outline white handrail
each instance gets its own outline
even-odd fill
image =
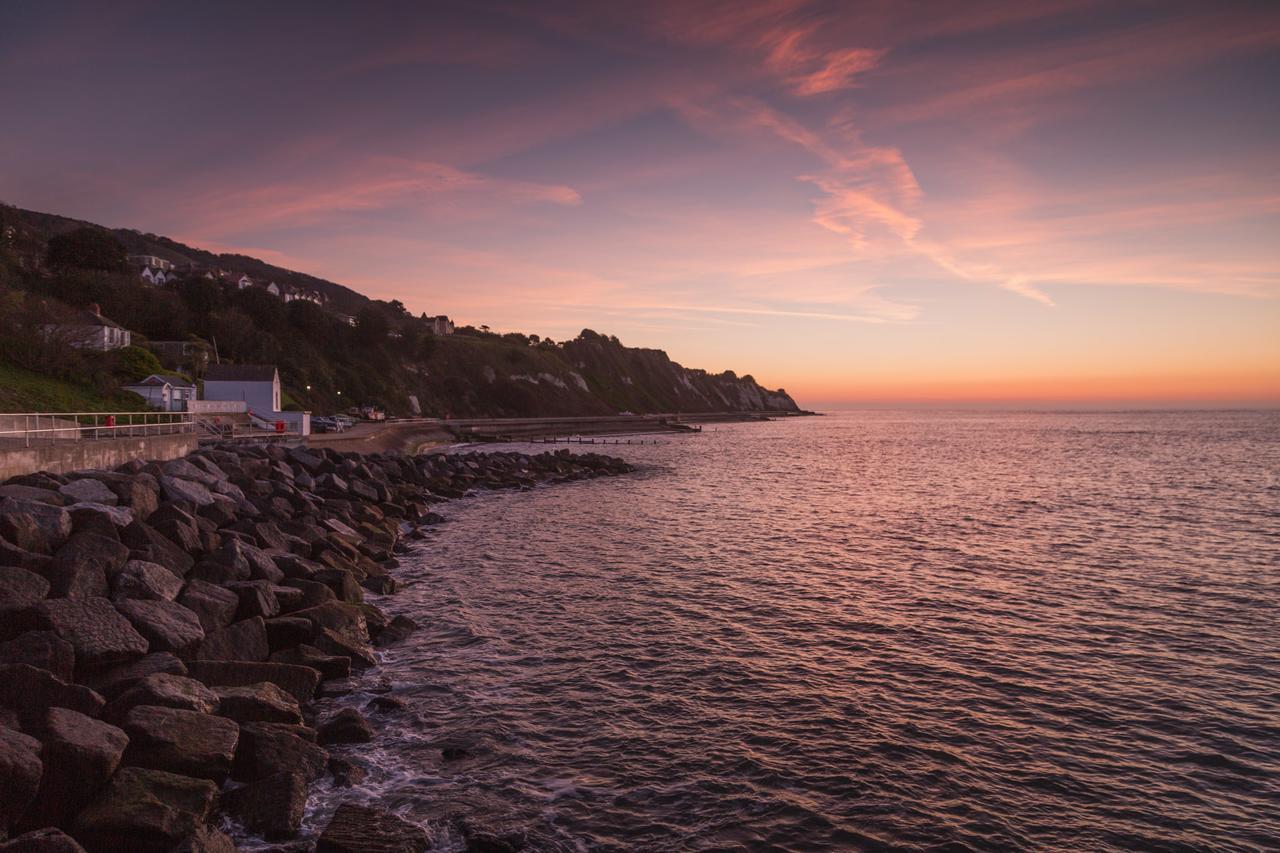
[[[196,428],[195,420],[190,412],[120,412],[0,413],[0,441],[22,439],[25,446],[30,446],[33,440],[71,440],[78,441],[153,435],[194,433]]]

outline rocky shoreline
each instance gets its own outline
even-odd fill
[[[421,852],[430,843],[424,829],[376,808],[343,801],[316,840],[297,841],[311,784],[326,774],[339,786],[358,783],[361,769],[325,747],[371,740],[370,722],[354,707],[321,714],[315,700],[356,690],[355,676],[376,664],[375,648],[401,641],[418,627],[406,616],[389,617],[368,599],[395,594],[397,558],[441,518],[430,506],[477,489],[518,488],[630,472],[628,463],[605,455],[568,453],[362,454],[272,445],[211,447],[167,463],[131,463],[111,471],[25,475],[0,484],[0,853],[233,852],[236,843],[217,827],[227,819],[254,836],[321,853]],[[468,837],[469,850],[518,849],[519,842],[478,834]]]

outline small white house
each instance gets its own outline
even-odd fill
[[[245,401],[249,409],[263,415],[281,410],[281,385],[278,371],[274,365],[230,365],[217,364],[209,366],[204,378],[204,400]]]
[[[44,326],[45,333],[64,341],[69,346],[79,349],[90,349],[104,352],[123,348],[131,345],[131,332],[113,321],[102,316],[100,307],[96,304],[91,304],[88,308],[74,311],[59,323]]]
[[[151,408],[166,411],[176,412],[187,410],[187,401],[196,399],[196,389],[195,385],[174,377],[167,377],[153,374],[135,384],[123,386],[124,390],[133,392],[144,398]]]
[[[152,255],[142,254],[128,255],[128,260],[136,266],[143,268],[150,268],[167,272],[172,269],[174,265],[171,261]]]
[[[439,315],[437,316],[428,318],[432,334],[437,335],[450,335],[454,333],[455,327],[453,322],[447,315]]]

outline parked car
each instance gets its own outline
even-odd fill
[[[338,417],[320,416],[311,418],[311,424],[313,432],[345,432],[346,426]]]

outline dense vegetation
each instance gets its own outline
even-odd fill
[[[191,341],[197,355],[172,366],[198,377],[205,355],[222,361],[276,364],[292,404],[317,412],[336,411],[352,405],[379,405],[394,414],[413,414],[415,398],[422,414],[518,416],[795,408],[784,392],[765,392],[751,378],[684,369],[660,351],[633,349],[588,329],[567,343],[465,327],[452,336],[432,336],[427,316],[414,317],[397,301],[373,301],[341,286],[238,256],[214,255],[150,235],[106,229],[46,215],[0,207],[0,361],[61,380],[72,380],[104,394],[159,365],[140,361],[141,346],[114,353],[90,353],[60,345],[41,330],[72,309],[97,304],[108,318],[133,331],[136,341]],[[328,308],[301,299],[287,303],[259,288],[244,289],[197,273],[161,288],[144,283],[122,262],[128,253],[154,254],[181,263],[210,264],[330,293]],[[355,325],[345,322],[335,308],[355,316]]]

